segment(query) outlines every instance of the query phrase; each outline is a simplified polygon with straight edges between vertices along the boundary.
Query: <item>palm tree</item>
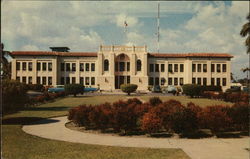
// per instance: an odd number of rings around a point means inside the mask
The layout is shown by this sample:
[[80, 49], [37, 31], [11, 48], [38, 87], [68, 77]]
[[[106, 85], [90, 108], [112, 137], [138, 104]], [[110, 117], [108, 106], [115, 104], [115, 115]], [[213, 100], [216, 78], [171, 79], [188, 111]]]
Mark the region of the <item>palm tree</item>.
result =
[[248, 22], [242, 26], [242, 28], [240, 34], [242, 37], [246, 37], [247, 36], [245, 43], [245, 44], [247, 48], [247, 53], [250, 53], [250, 12], [247, 17]]

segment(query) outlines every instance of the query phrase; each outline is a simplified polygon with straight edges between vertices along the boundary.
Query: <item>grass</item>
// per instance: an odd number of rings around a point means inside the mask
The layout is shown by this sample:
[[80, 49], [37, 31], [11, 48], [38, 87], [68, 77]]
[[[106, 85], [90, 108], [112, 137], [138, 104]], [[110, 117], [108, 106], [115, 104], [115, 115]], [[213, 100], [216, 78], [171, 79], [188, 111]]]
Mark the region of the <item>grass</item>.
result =
[[74, 159], [78, 159], [82, 158], [87, 159], [142, 159], [185, 159], [191, 159], [180, 149], [161, 149], [139, 148], [112, 147], [108, 146], [101, 146], [84, 144], [80, 144], [46, 139], [34, 136], [24, 133], [21, 129], [22, 125], [33, 121], [56, 116], [66, 115], [69, 108], [83, 104], [99, 104], [105, 102], [113, 102], [118, 100], [127, 98], [127, 96], [97, 96], [95, 97], [68, 97], [56, 100], [56, 101], [40, 105], [41, 106], [34, 107], [12, 114], [4, 116], [3, 120], [2, 131], [2, 152], [3, 158], [8, 159]]

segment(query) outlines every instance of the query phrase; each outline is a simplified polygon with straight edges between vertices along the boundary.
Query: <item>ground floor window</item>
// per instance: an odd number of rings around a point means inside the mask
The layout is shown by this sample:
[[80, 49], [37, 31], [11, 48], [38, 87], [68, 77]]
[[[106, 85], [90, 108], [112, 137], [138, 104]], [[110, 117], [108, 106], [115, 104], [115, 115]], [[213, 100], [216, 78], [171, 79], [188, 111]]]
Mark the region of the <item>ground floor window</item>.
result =
[[37, 77], [37, 84], [41, 84], [41, 77]]
[[201, 85], [201, 78], [197, 78], [197, 84], [200, 85]]
[[196, 78], [192, 78], [192, 84], [196, 84]]
[[174, 85], [178, 85], [178, 78], [174, 78]]
[[215, 79], [213, 78], [211, 78], [211, 85], [215, 85]]
[[46, 85], [46, 77], [42, 77], [42, 84], [45, 85]]
[[183, 85], [184, 81], [183, 83], [183, 78], [181, 78], [179, 79], [180, 85]]
[[165, 78], [161, 78], [161, 85], [164, 85], [165, 83]]
[[203, 85], [205, 85], [206, 87], [207, 83], [207, 78], [203, 78]]
[[61, 85], [64, 85], [65, 83], [65, 78], [63, 77], [61, 77]]
[[91, 85], [95, 85], [95, 77], [91, 77]]
[[17, 75], [16, 80], [20, 82], [20, 77], [18, 76]]
[[84, 85], [84, 77], [80, 77], [80, 84]]
[[154, 85], [154, 78], [153, 77], [149, 77], [149, 85]]
[[89, 77], [85, 77], [85, 83], [86, 85], [90, 85]]
[[52, 76], [48, 77], [48, 85], [52, 85], [52, 77], [50, 77]]
[[28, 84], [32, 84], [32, 77], [30, 77], [32, 76], [28, 77]]
[[172, 78], [168, 78], [168, 85], [172, 85]]
[[155, 80], [155, 85], [159, 85], [159, 77], [156, 77]]
[[74, 77], [72, 77], [72, 79], [71, 83], [74, 84], [76, 83], [76, 78]]
[[66, 77], [66, 84], [70, 84], [70, 77]]
[[217, 80], [216, 85], [219, 86], [220, 86], [220, 78], [217, 78]]
[[225, 86], [226, 86], [226, 78], [223, 78], [222, 81], [222, 85]]

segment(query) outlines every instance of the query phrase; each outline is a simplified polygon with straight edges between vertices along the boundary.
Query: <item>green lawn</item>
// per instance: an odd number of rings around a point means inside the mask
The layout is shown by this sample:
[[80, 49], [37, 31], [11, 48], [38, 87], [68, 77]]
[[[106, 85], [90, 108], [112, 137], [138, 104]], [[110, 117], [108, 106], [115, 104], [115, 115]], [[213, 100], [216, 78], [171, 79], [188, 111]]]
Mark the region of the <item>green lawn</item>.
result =
[[34, 136], [24, 133], [21, 129], [21, 125], [33, 121], [56, 116], [67, 115], [67, 110], [71, 107], [77, 106], [81, 104], [97, 104], [105, 102], [113, 102], [119, 99], [126, 99], [128, 96], [98, 96], [94, 97], [68, 97], [61, 99], [59, 99], [54, 102], [43, 104], [39, 106], [35, 107], [13, 114], [4, 116], [3, 120], [2, 131], [2, 147], [3, 157], [6, 159], [72, 159], [118, 159], [184, 159], [191, 159], [180, 149], [160, 149], [138, 148], [129, 148], [117, 147], [101, 146], [82, 144], [73, 143], [51, 140], [38, 137]]

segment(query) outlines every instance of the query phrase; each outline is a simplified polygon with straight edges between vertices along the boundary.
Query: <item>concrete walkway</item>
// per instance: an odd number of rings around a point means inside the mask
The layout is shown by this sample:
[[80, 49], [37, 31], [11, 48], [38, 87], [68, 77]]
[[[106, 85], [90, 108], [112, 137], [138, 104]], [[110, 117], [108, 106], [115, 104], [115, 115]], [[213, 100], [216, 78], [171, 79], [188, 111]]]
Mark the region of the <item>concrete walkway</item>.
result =
[[132, 147], [162, 148], [179, 148], [183, 149], [185, 153], [193, 159], [249, 159], [249, 151], [245, 150], [245, 148], [249, 148], [249, 138], [227, 139], [218, 139], [214, 138], [200, 139], [184, 139], [162, 138], [157, 138], [135, 137], [126, 137], [114, 136], [106, 134], [95, 134], [87, 133], [71, 130], [65, 127], [65, 123], [69, 122], [68, 121], [66, 116], [62, 117], [52, 118], [37, 122], [31, 125], [24, 125], [23, 129], [26, 133], [45, 138], [51, 139], [78, 143], [91, 144], [111, 146]]

